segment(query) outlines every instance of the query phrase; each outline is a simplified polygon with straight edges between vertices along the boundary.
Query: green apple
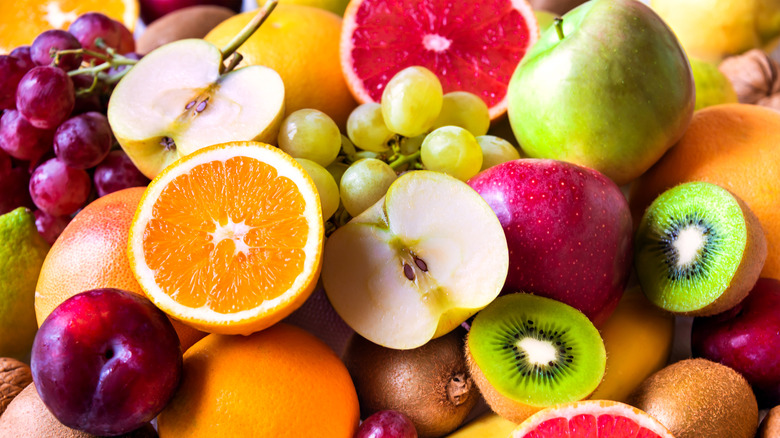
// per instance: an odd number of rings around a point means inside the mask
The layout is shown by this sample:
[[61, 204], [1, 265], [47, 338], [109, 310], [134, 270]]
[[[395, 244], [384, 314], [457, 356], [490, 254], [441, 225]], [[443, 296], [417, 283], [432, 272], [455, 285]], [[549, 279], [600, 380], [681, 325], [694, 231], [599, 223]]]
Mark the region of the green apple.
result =
[[497, 297], [507, 276], [509, 259], [507, 242], [499, 220], [485, 201], [465, 183], [445, 174], [432, 171], [412, 171], [404, 174], [391, 184], [385, 196], [372, 206], [333, 233], [325, 243], [322, 274], [323, 285], [331, 304], [344, 321], [358, 333], [372, 342], [389, 348], [408, 349], [419, 347], [431, 339], [448, 333]]
[[537, 20], [538, 25], [540, 32], [544, 32], [554, 24], [555, 19], [557, 15], [551, 12], [539, 9], [535, 9], [534, 14]]
[[695, 110], [714, 105], [729, 103], [738, 103], [738, 98], [736, 92], [731, 82], [718, 68], [716, 64], [691, 57], [689, 57], [696, 88]]
[[694, 83], [687, 57], [673, 33], [649, 7], [635, 0], [592, 0], [576, 8], [564, 16], [561, 21], [546, 31], [520, 62], [510, 81], [508, 92], [508, 115], [514, 133], [524, 153], [529, 157], [558, 159], [593, 168], [607, 175], [619, 185], [626, 184], [643, 173], [670, 148], [688, 127], [694, 108]]

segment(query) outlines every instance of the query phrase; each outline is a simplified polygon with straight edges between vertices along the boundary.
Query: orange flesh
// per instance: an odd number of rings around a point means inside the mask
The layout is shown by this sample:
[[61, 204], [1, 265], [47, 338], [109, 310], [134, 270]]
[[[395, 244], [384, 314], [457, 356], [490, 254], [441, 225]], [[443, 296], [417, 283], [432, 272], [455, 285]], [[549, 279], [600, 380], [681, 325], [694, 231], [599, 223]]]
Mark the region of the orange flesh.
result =
[[195, 308], [206, 306], [215, 312], [230, 313], [255, 308], [265, 301], [277, 297], [289, 289], [303, 268], [308, 227], [304, 214], [305, 203], [296, 185], [286, 177], [280, 177], [272, 166], [250, 157], [235, 157], [222, 161], [214, 161], [196, 166], [187, 174], [178, 176], [166, 186], [154, 204], [153, 217], [145, 226], [143, 237], [144, 257], [162, 291], [184, 306]]

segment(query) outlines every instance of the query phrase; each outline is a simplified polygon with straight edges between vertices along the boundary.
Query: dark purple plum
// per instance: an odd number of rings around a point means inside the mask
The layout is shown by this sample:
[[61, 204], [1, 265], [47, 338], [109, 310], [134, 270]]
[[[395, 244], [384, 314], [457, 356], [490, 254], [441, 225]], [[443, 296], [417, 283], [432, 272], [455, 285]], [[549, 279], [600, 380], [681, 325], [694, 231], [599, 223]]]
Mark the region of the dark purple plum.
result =
[[31, 368], [37, 391], [44, 403], [56, 418], [66, 426], [99, 436], [112, 436], [133, 431], [153, 419], [167, 404], [178, 386], [182, 371], [182, 351], [176, 332], [165, 314], [144, 297], [128, 292], [115, 289], [96, 289], [78, 294], [64, 301], [50, 314], [39, 328], [32, 347]]

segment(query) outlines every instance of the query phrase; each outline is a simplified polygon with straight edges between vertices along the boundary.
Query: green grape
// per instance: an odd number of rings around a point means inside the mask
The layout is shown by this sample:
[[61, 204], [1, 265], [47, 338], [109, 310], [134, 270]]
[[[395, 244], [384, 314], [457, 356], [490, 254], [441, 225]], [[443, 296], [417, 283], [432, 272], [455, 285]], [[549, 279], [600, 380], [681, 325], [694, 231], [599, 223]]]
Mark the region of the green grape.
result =
[[386, 126], [393, 132], [406, 137], [415, 137], [428, 131], [438, 116], [442, 108], [443, 94], [442, 87], [436, 75], [428, 69], [418, 66], [413, 66], [400, 71], [387, 84], [383, 92], [381, 100], [382, 115]]
[[410, 155], [418, 151], [424, 141], [425, 135], [415, 136], [417, 137], [407, 138], [403, 138], [400, 143], [400, 153], [404, 155]]
[[467, 180], [478, 173], [481, 168], [483, 159], [480, 146], [474, 136], [468, 130], [455, 126], [445, 126], [435, 130], [426, 136], [421, 147], [421, 162], [427, 169], [445, 173], [463, 181]]
[[389, 186], [397, 177], [395, 171], [386, 163], [380, 160], [372, 158], [367, 158], [355, 162], [346, 170], [341, 179], [340, 192], [342, 204], [349, 214], [354, 217], [358, 215], [373, 205], [385, 195]]
[[350, 166], [347, 164], [339, 161], [335, 161], [325, 168], [330, 172], [337, 184], [340, 184], [341, 179], [346, 170]]
[[352, 111], [347, 121], [347, 133], [351, 141], [358, 147], [364, 150], [375, 152], [383, 152], [389, 150], [388, 141], [395, 135], [386, 126], [383, 119], [381, 105], [376, 103], [366, 103], [359, 106]]
[[289, 114], [282, 124], [278, 136], [278, 147], [295, 158], [302, 158], [313, 161], [324, 167], [333, 162], [340, 151], [342, 139], [338, 126], [329, 116], [320, 111], [312, 109], [302, 109]]
[[448, 93], [443, 96], [443, 102], [440, 114], [433, 124], [432, 129], [450, 125], [462, 127], [470, 132], [475, 136], [486, 135], [490, 126], [490, 118], [488, 106], [481, 98], [472, 93], [461, 91]]
[[482, 151], [483, 159], [481, 171], [501, 163], [521, 158], [518, 150], [508, 141], [496, 136], [488, 135], [477, 136], [476, 139]]
[[341, 134], [341, 149], [347, 157], [351, 157], [355, 155], [356, 151], [355, 147], [351, 140], [345, 135]]
[[296, 157], [296, 160], [304, 169], [313, 181], [317, 189], [320, 199], [323, 221], [328, 220], [335, 212], [339, 206], [340, 200], [339, 188], [333, 176], [324, 167], [313, 161]]

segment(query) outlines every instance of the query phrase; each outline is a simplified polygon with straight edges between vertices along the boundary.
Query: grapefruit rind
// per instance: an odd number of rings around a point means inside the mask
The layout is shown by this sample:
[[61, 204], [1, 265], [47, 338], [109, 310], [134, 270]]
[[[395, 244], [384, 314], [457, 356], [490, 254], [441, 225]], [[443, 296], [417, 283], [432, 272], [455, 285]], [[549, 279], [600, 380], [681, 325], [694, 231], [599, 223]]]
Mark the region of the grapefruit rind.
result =
[[[324, 228], [316, 187], [305, 171], [296, 161], [276, 147], [258, 142], [247, 141], [218, 144], [197, 151], [178, 160], [158, 175], [149, 185], [134, 216], [129, 235], [128, 256], [133, 273], [147, 297], [159, 308], [172, 317], [194, 327], [211, 333], [247, 335], [268, 327], [281, 320], [302, 305], [314, 289], [321, 269]], [[155, 274], [146, 262], [144, 252], [144, 229], [153, 216], [153, 212], [157, 199], [169, 183], [179, 176], [187, 173], [196, 166], [213, 161], [223, 161], [235, 157], [249, 157], [271, 165], [277, 172], [277, 177], [286, 177], [296, 185], [305, 202], [303, 216], [307, 219], [308, 233], [306, 243], [302, 249], [306, 255], [301, 271], [288, 289], [278, 296], [264, 301], [255, 308], [229, 313], [216, 312], [206, 305], [196, 308], [183, 305], [164, 292], [155, 279]]]
[[[588, 400], [584, 401], [562, 404], [542, 410], [532, 415], [513, 430], [509, 438], [523, 438], [536, 430], [539, 425], [546, 421], [558, 418], [564, 418], [568, 420], [581, 415], [592, 415], [597, 418], [604, 415], [627, 418], [633, 421], [640, 427], [653, 432], [663, 438], [675, 438], [667, 428], [650, 415], [632, 406], [619, 402], [607, 400]], [[570, 437], [575, 438], [579, 436], [570, 432]]]

